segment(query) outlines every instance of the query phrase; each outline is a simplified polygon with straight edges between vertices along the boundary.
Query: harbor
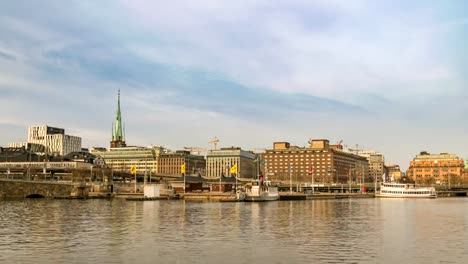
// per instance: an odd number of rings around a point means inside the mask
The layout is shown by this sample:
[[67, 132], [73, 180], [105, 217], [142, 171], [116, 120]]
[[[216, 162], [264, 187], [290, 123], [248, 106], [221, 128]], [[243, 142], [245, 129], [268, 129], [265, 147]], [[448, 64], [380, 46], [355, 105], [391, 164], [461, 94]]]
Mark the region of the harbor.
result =
[[[462, 263], [468, 256], [465, 246], [468, 242], [466, 232], [468, 199], [459, 197], [438, 199], [335, 199], [328, 195], [329, 199], [251, 203], [241, 203], [205, 202], [208, 200], [176, 200], [128, 201], [124, 199], [86, 199], [82, 200], [30, 199], [17, 199], [1, 200], [0, 233], [2, 237], [0, 263], [83, 263], [91, 259], [107, 263], [154, 263], [156, 259], [158, 263], [237, 263], [327, 263], [331, 262], [350, 263], [437, 263], [441, 262]], [[61, 253], [56, 255], [58, 247]]]

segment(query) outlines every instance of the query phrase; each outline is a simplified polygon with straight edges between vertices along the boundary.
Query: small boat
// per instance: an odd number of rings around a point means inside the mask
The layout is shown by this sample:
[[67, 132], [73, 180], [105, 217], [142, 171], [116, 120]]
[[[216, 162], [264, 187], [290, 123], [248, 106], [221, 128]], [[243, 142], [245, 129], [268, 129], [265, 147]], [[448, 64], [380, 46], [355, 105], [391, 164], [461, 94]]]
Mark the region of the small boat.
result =
[[414, 184], [400, 183], [389, 183], [383, 182], [385, 183], [381, 183], [380, 192], [376, 193], [375, 197], [390, 198], [436, 198], [437, 196], [436, 192], [434, 187], [419, 187]]
[[278, 188], [276, 187], [271, 186], [271, 181], [255, 180], [252, 183], [246, 186], [245, 201], [249, 201], [254, 202], [259, 201], [274, 201], [279, 199], [280, 197], [278, 192]]

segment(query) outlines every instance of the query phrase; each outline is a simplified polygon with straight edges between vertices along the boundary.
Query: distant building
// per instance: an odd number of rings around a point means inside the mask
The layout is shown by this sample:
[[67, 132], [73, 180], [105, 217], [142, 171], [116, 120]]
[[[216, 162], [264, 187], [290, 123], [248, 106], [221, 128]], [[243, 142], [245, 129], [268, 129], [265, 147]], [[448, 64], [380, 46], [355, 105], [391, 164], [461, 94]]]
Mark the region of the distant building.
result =
[[257, 155], [252, 152], [245, 151], [240, 148], [236, 147], [229, 148], [223, 148], [216, 150], [208, 150], [206, 158], [206, 178], [218, 178], [221, 176], [227, 176], [227, 177], [231, 175], [230, 170], [236, 164], [238, 173], [237, 177], [244, 178], [256, 178], [258, 172], [256, 160]]
[[289, 181], [291, 175], [294, 182], [311, 182], [311, 171], [313, 174], [315, 183], [345, 183], [349, 181], [357, 182], [362, 181], [367, 181], [369, 166], [366, 158], [355, 154], [343, 151], [341, 145], [330, 145], [329, 140], [323, 139], [309, 140], [309, 146], [305, 147], [292, 146], [287, 142], [273, 142], [273, 149], [267, 149], [264, 155], [265, 170], [269, 179], [280, 181]]
[[32, 126], [28, 128], [28, 137], [27, 142], [17, 142], [9, 143], [8, 146], [12, 148], [19, 148], [23, 147], [33, 152], [40, 153], [57, 156], [62, 156], [67, 154], [71, 152], [80, 151], [81, 149], [81, 137], [66, 135], [64, 128], [58, 128], [45, 125], [43, 126]]
[[8, 147], [11, 148], [25, 148], [25, 149], [35, 153], [45, 153], [45, 146], [41, 144], [30, 143], [26, 142], [14, 142], [12, 143], [8, 143]]
[[0, 147], [0, 163], [24, 162], [29, 162], [27, 161], [35, 162], [44, 161], [44, 156], [40, 156], [27, 149], [24, 147], [12, 147], [4, 148]]
[[118, 96], [118, 101], [116, 115], [115, 119], [113, 124], [112, 137], [110, 144], [110, 148], [117, 148], [126, 147], [125, 136], [125, 128], [122, 127], [122, 122], [120, 106], [120, 91], [119, 89]]
[[368, 177], [371, 178], [376, 178], [381, 180], [384, 174], [385, 174], [388, 181], [389, 177], [387, 169], [386, 171], [385, 164], [385, 160], [384, 155], [380, 153], [372, 150], [367, 150], [363, 151], [359, 151], [358, 154], [359, 155], [367, 158], [369, 162], [369, 166]]
[[136, 173], [140, 175], [147, 173], [152, 173], [154, 176], [158, 171], [158, 157], [166, 150], [161, 147], [139, 147], [135, 146], [133, 147], [127, 147], [104, 149], [106, 148], [90, 148], [89, 152], [105, 160], [106, 165], [111, 167], [114, 172], [119, 172], [127, 174], [130, 173], [131, 166], [136, 166], [137, 171]]
[[462, 181], [462, 177], [464, 170], [464, 163], [463, 159], [453, 154], [444, 153], [438, 154], [431, 154], [427, 152], [422, 152], [414, 158], [406, 172], [407, 176], [412, 179], [417, 183], [428, 184], [441, 184], [448, 185], [450, 181], [453, 186]]
[[392, 178], [396, 181], [399, 181], [401, 178], [403, 176], [399, 165], [390, 164], [386, 164], [385, 167], [386, 167], [388, 171], [388, 175], [387, 179], [391, 180]]
[[105, 163], [103, 159], [99, 158], [95, 155], [90, 153], [87, 151], [80, 151], [78, 152], [72, 152], [64, 156], [63, 159], [66, 160], [80, 162], [91, 163], [95, 165], [101, 165], [101, 166], [105, 165]]
[[181, 150], [175, 152], [161, 153], [158, 158], [158, 175], [163, 176], [181, 176], [181, 166], [185, 163], [185, 175], [199, 175], [204, 176], [205, 174], [206, 160], [205, 162], [204, 156], [193, 155], [188, 151]]

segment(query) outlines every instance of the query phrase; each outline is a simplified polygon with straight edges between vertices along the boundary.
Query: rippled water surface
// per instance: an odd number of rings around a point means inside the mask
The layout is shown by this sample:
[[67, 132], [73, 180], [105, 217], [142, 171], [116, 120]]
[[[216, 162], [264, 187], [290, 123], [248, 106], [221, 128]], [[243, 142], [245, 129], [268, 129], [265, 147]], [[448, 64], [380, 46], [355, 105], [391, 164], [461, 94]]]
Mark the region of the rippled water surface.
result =
[[370, 199], [309, 201], [282, 201], [262, 203], [231, 203], [172, 201], [158, 201], [132, 202], [120, 199], [108, 200], [0, 200], [0, 263], [217, 263], [221, 264], [234, 263], [457, 263], [468, 263], [468, 197], [430, 200]]

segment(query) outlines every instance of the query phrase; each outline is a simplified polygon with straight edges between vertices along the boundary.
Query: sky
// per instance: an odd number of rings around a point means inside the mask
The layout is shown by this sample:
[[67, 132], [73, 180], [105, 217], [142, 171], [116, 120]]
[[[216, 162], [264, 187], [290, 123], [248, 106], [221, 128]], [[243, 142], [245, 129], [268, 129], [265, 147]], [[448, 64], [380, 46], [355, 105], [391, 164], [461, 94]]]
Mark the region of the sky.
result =
[[210, 148], [208, 142], [216, 136], [220, 147], [239, 146], [246, 149], [271, 148], [274, 141], [285, 141], [304, 147], [309, 139], [325, 138], [335, 143], [341, 140], [349, 147], [375, 150], [384, 154], [388, 163], [398, 164], [404, 169], [420, 150], [435, 153], [447, 152], [468, 158], [468, 123], [465, 119], [468, 112], [468, 56], [466, 45], [468, 37], [467, 1], [292, 0], [288, 1], [244, 0], [230, 1], [208, 0], [186, 1], [129, 0], [75, 1], [47, 0], [39, 1], [17, 0], [0, 0], [0, 146], [6, 146], [8, 142], [26, 141], [28, 125], [47, 125], [65, 128], [66, 133], [82, 137], [83, 147], [108, 146], [117, 102], [117, 92], [121, 91], [121, 105], [127, 145], [160, 145], [175, 150], [188, 146]]

